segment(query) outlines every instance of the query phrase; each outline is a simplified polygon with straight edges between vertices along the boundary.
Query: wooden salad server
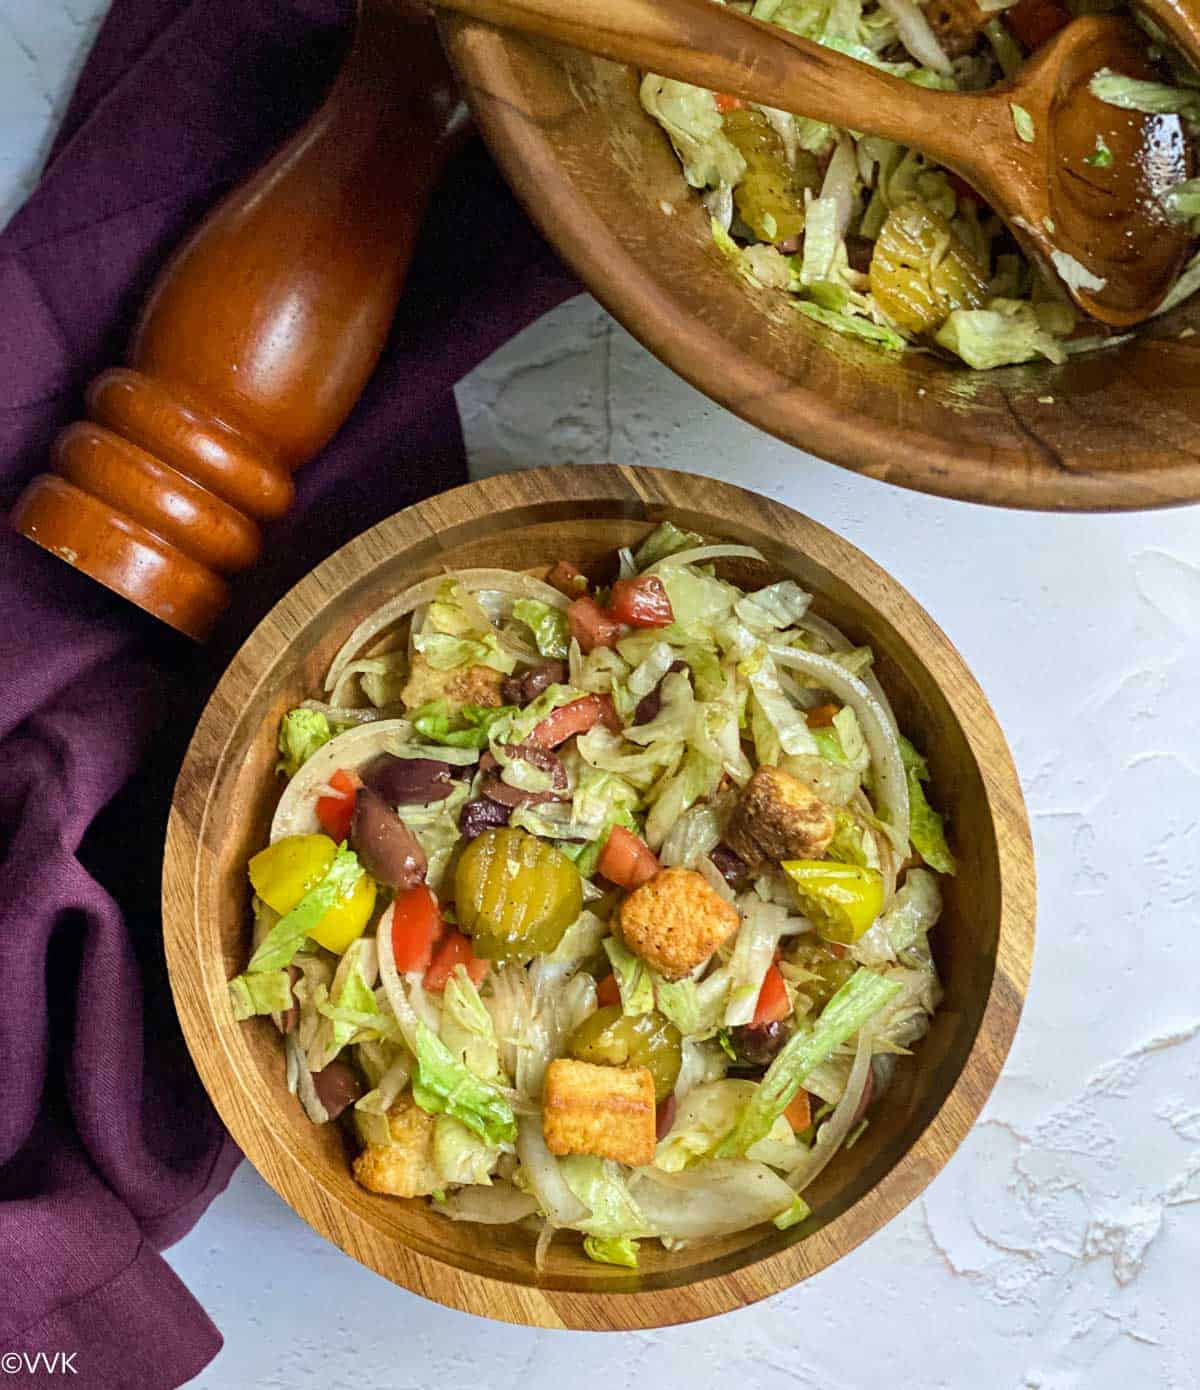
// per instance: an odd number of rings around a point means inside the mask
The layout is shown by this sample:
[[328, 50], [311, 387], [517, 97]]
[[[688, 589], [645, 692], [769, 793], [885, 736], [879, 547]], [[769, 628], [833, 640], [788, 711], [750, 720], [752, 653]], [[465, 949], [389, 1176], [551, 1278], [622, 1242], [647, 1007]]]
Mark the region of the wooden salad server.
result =
[[[1129, 20], [1105, 15], [1076, 19], [1033, 57], [1011, 83], [980, 93], [933, 92], [709, 0], [437, 0], [447, 8], [496, 25], [523, 31], [699, 86], [916, 147], [965, 178], [1008, 224], [1027, 254], [1058, 275], [1083, 310], [1110, 326], [1130, 326], [1149, 316], [1164, 298], [1187, 257], [1191, 238], [1187, 225], [1169, 218], [1161, 205], [1166, 189], [1187, 178], [1192, 165], [1184, 128], [1178, 115], [1147, 115], [1110, 106], [1093, 96], [1088, 82], [1102, 68], [1139, 79], [1155, 76], [1146, 54], [1148, 40]], [[1100, 137], [1114, 156], [1104, 167], [1088, 163]]]
[[1136, 0], [1137, 8], [1152, 19], [1179, 48], [1194, 67], [1200, 70], [1200, 0]]
[[431, 186], [465, 126], [465, 113], [432, 26], [381, 0], [362, 0], [356, 39], [331, 93], [316, 114], [262, 169], [228, 197], [181, 247], [157, 280], [133, 336], [126, 366], [103, 372], [87, 392], [87, 419], [68, 426], [54, 444], [51, 472], [34, 477], [11, 511], [12, 524], [24, 535], [189, 636], [203, 639], [228, 601], [227, 576], [252, 565], [261, 547], [259, 523], [284, 513], [293, 497], [292, 472], [330, 440], [356, 403], [386, 341]]

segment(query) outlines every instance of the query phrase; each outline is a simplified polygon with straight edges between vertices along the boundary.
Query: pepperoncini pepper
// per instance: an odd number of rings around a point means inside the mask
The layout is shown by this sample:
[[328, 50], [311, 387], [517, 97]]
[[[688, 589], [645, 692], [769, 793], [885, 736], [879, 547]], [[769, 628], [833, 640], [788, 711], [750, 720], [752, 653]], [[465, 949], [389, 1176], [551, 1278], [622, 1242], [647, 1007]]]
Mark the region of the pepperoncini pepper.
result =
[[878, 871], [869, 867], [832, 861], [795, 860], [783, 862], [781, 866], [792, 882], [802, 909], [824, 939], [846, 945], [856, 941], [870, 928], [882, 909], [884, 896], [883, 879]]
[[[256, 894], [275, 912], [286, 916], [305, 895], [318, 885], [333, 863], [338, 848], [329, 836], [315, 834], [284, 837], [252, 857], [249, 863], [249, 877]], [[329, 907], [309, 934], [318, 944], [339, 955], [364, 932], [374, 908], [376, 892], [375, 882], [365, 872], [357, 881], [352, 892]]]

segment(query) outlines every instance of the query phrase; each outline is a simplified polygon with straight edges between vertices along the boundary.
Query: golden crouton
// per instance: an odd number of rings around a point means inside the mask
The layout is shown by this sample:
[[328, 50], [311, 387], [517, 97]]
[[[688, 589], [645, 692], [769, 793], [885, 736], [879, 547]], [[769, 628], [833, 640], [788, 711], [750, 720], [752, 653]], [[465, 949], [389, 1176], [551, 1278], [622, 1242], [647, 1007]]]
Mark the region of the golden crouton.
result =
[[835, 817], [832, 808], [795, 777], [772, 766], [760, 766], [743, 790], [726, 829], [724, 840], [727, 846], [753, 869], [768, 860], [819, 859], [824, 856], [835, 831]]
[[369, 1191], [402, 1197], [416, 1197], [430, 1194], [441, 1185], [433, 1160], [435, 1119], [417, 1106], [410, 1093], [405, 1092], [388, 1111], [388, 1120], [393, 1142], [386, 1146], [369, 1145], [354, 1159], [353, 1170], [356, 1180]]
[[400, 695], [406, 708], [412, 710], [431, 701], [444, 700], [453, 706], [471, 705], [497, 707], [502, 704], [501, 687], [504, 677], [503, 673], [485, 666], [459, 667], [444, 671], [436, 669], [418, 652], [413, 658], [408, 680]]
[[713, 889], [699, 872], [674, 866], [663, 870], [631, 893], [620, 906], [620, 930], [627, 947], [667, 979], [681, 979], [705, 961], [738, 929], [740, 918], [736, 908]]
[[543, 1133], [550, 1152], [557, 1155], [577, 1154], [594, 1155], [636, 1167], [652, 1163], [656, 1146], [656, 1111], [654, 1082], [649, 1069], [603, 1066], [571, 1059], [556, 1059], [549, 1064], [545, 1076], [543, 1096]]

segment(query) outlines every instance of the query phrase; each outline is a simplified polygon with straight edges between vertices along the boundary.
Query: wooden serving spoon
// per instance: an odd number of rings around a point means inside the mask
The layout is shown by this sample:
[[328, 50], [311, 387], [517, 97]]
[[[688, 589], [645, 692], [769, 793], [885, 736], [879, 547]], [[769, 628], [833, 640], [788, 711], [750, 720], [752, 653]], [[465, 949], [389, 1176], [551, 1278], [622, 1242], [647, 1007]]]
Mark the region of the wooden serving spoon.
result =
[[1200, 3], [1196, 0], [1136, 0], [1136, 8], [1150, 16], [1180, 49], [1194, 67], [1200, 69]]
[[[916, 147], [967, 180], [1004, 219], [1028, 255], [1059, 276], [1081, 309], [1104, 323], [1124, 328], [1148, 317], [1159, 305], [1184, 264], [1191, 238], [1187, 226], [1169, 218], [1162, 207], [1165, 190], [1188, 177], [1192, 161], [1180, 117], [1125, 111], [1102, 102], [1090, 92], [1089, 81], [1101, 68], [1137, 78], [1154, 78], [1145, 37], [1125, 18], [1093, 16], [1075, 20], [1037, 54], [1011, 83], [980, 93], [948, 93], [924, 89], [767, 23], [755, 21], [710, 0], [437, 0], [446, 7], [487, 22], [537, 35], [699, 86]], [[1087, 163], [1100, 137], [1114, 154], [1106, 168]], [[1032, 139], [1023, 138], [1016, 127], [1026, 112], [1032, 123]]]

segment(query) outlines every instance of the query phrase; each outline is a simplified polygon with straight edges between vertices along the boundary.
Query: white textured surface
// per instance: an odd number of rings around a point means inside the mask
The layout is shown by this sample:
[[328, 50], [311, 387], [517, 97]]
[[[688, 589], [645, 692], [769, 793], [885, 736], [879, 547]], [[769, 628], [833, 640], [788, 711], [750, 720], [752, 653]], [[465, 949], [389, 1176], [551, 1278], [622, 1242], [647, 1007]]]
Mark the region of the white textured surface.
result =
[[[502, 1327], [441, 1309], [393, 1288], [310, 1233], [247, 1166], [170, 1259], [224, 1331], [226, 1350], [193, 1384], [206, 1390], [398, 1387], [597, 1387], [736, 1385], [851, 1390], [882, 1383], [932, 1390], [1179, 1390], [1199, 1384], [1200, 1135], [1200, 509], [1126, 517], [1071, 518], [1004, 513], [903, 493], [829, 467], [757, 433], [688, 389], [641, 349], [589, 299], [579, 298], [537, 324], [464, 382], [459, 395], [475, 472], [546, 462], [639, 462], [712, 473], [781, 499], [846, 535], [905, 583], [941, 622], [985, 687], [1012, 742], [1033, 818], [1042, 888], [1034, 982], [1013, 1057], [979, 1127], [923, 1197], [862, 1249], [803, 1287], [715, 1324], [607, 1339]], [[27, 187], [60, 99], [104, 0], [0, 0], [0, 217]]]

